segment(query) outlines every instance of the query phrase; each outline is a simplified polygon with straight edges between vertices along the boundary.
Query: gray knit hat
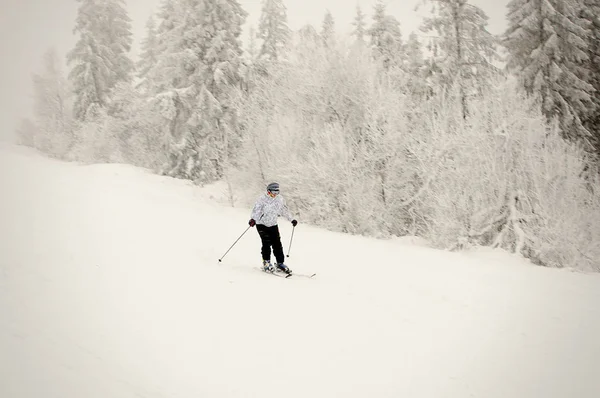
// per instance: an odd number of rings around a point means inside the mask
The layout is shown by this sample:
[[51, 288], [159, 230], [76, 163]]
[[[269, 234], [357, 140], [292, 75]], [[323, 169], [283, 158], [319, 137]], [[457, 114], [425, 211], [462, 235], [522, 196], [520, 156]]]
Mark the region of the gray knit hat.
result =
[[271, 183], [267, 186], [267, 191], [271, 192], [275, 192], [278, 193], [279, 191], [279, 184], [275, 182]]

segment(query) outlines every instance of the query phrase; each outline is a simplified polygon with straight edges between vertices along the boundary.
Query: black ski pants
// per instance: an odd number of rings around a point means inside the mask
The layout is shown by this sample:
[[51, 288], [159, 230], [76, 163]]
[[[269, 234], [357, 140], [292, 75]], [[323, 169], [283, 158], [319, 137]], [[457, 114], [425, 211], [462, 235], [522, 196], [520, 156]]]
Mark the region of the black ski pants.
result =
[[276, 259], [277, 263], [284, 263], [284, 255], [279, 230], [277, 225], [269, 227], [261, 224], [256, 224], [256, 227], [262, 242], [261, 252], [263, 260], [270, 261], [271, 253], [271, 248]]

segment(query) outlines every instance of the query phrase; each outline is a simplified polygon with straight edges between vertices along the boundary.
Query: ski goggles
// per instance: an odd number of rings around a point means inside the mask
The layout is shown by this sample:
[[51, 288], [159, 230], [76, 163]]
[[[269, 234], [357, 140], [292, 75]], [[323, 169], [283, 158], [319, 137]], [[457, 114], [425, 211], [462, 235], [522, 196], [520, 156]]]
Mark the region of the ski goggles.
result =
[[279, 191], [274, 191], [268, 190], [267, 192], [269, 196], [273, 197], [273, 198], [277, 196], [279, 193]]

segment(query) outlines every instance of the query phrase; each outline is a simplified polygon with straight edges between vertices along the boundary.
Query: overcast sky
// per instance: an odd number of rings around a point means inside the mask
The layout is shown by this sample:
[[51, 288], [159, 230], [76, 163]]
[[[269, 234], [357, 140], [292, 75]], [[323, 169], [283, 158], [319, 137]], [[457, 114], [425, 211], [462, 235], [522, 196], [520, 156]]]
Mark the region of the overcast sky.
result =
[[[72, 34], [78, 4], [77, 0], [0, 0], [0, 55], [2, 60], [0, 64], [0, 139], [11, 139], [19, 120], [30, 113], [32, 106], [31, 95], [32, 89], [31, 74], [40, 70], [43, 53], [54, 46], [62, 57], [72, 48], [77, 38]], [[339, 33], [347, 33], [351, 28], [350, 23], [355, 14], [355, 7], [358, 2], [369, 17], [375, 0], [286, 0], [290, 28], [297, 29], [307, 23], [319, 25], [327, 8], [332, 12]], [[161, 0], [126, 0], [129, 14], [133, 21], [133, 30], [135, 38], [133, 57], [137, 56], [139, 42], [144, 32], [144, 25], [149, 16], [155, 12]], [[404, 37], [419, 26], [421, 12], [415, 12], [414, 8], [422, 0], [388, 0], [388, 12], [399, 19]], [[482, 8], [490, 18], [489, 30], [493, 33], [501, 33], [506, 25], [506, 4], [509, 0], [471, 0], [470, 2]], [[249, 14], [247, 25], [257, 23], [260, 14], [261, 0], [239, 0], [243, 7]]]

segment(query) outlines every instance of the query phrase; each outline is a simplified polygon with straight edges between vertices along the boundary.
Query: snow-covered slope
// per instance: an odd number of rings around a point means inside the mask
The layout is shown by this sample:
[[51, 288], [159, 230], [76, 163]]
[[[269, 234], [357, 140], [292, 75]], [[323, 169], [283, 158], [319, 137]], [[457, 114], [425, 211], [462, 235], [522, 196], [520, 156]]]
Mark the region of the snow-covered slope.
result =
[[[250, 210], [230, 208], [210, 198], [212, 191], [124, 165], [81, 166], [47, 159], [27, 149], [4, 145], [0, 149], [0, 398], [232, 397], [386, 397], [579, 398], [600, 396], [600, 276], [536, 267], [503, 252], [447, 253], [399, 240], [381, 241], [325, 231], [302, 223], [296, 228], [288, 265], [297, 273], [317, 273], [317, 278], [277, 278], [255, 270], [260, 261], [260, 243], [255, 229], [249, 230], [222, 262], [217, 261], [246, 228]], [[281, 221], [284, 249], [288, 248], [292, 225]]]

